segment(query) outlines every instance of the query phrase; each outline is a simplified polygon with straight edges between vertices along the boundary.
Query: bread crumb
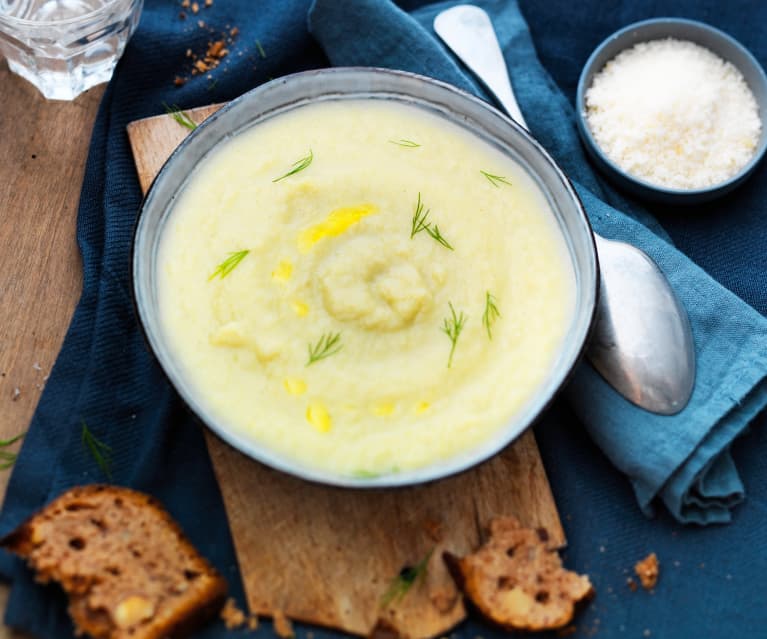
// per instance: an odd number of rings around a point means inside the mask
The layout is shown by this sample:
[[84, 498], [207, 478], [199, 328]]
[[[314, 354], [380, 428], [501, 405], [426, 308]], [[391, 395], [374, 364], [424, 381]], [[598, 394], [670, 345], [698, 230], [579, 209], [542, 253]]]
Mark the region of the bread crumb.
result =
[[647, 590], [653, 589], [657, 583], [659, 575], [659, 563], [656, 554], [653, 552], [646, 557], [635, 564], [634, 569], [641, 582], [642, 586]]
[[[185, 49], [185, 57], [191, 61], [191, 72], [188, 76], [184, 75], [175, 75], [173, 84], [177, 87], [182, 86], [193, 76], [206, 74], [219, 66], [224, 58], [230, 54], [230, 50], [227, 45], [234, 47], [236, 37], [239, 33], [239, 28], [226, 25], [226, 31], [221, 32], [216, 40], [208, 41], [204, 51], [196, 53], [190, 48]], [[214, 29], [208, 28], [204, 20], [197, 20], [199, 29], [206, 29], [211, 34], [215, 33]], [[193, 6], [199, 3], [193, 3]]]
[[207, 8], [212, 6], [213, 4], [213, 0], [205, 0], [204, 5]]
[[193, 14], [197, 14], [199, 11], [199, 6], [197, 2], [193, 2], [191, 5], [191, 10]]
[[229, 598], [222, 609], [220, 615], [227, 629], [232, 630], [240, 627], [244, 625], [246, 621], [246, 617], [243, 611], [238, 608], [234, 599], [233, 598]]
[[634, 593], [637, 589], [637, 585], [633, 578], [629, 577], [626, 579], [626, 583], [629, 588]]
[[182, 0], [181, 6], [184, 8], [189, 8], [190, 6], [190, 0]]
[[222, 40], [220, 40], [210, 44], [206, 52], [206, 56], [217, 57], [221, 57], [225, 44]]
[[287, 639], [295, 636], [292, 624], [290, 620], [286, 616], [282, 610], [276, 609], [273, 614], [273, 621], [274, 629], [278, 636]]

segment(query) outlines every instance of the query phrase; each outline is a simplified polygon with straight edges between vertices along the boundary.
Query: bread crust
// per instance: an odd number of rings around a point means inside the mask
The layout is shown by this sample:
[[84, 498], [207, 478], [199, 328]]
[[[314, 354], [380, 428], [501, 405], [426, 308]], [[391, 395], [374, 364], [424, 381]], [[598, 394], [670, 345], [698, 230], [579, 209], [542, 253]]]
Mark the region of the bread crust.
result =
[[225, 580], [197, 551], [177, 524], [156, 499], [138, 491], [122, 487], [96, 484], [70, 488], [0, 541], [0, 546], [23, 557], [36, 572], [36, 579], [41, 582], [57, 581], [69, 596], [69, 611], [79, 633], [86, 633], [97, 639], [155, 639], [183, 637], [218, 612], [223, 604], [227, 589]]

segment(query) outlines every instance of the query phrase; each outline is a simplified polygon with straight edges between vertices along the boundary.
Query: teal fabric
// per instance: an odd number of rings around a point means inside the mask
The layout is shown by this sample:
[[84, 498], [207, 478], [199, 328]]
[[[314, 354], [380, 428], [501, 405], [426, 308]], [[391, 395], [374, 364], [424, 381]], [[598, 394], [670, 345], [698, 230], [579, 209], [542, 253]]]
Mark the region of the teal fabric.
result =
[[[585, 362], [579, 366], [567, 390], [572, 406], [592, 437], [612, 462], [629, 477], [641, 508], [649, 515], [657, 497], [680, 522], [704, 524], [730, 521], [730, 509], [743, 499], [744, 489], [729, 453], [730, 444], [767, 403], [767, 320], [707, 274], [673, 246], [657, 220], [639, 204], [632, 203], [604, 183], [588, 164], [577, 134], [573, 108], [539, 62], [526, 22], [514, 1], [486, 0], [476, 3], [492, 14], [517, 97], [531, 131], [576, 183], [594, 229], [606, 237], [628, 241], [648, 253], [663, 270], [689, 314], [696, 346], [697, 378], [690, 404], [676, 416], [659, 416], [637, 408], [621, 397]], [[436, 13], [458, 2], [432, 4], [409, 15], [397, 7], [373, 0], [360, 0], [352, 4], [328, 0], [316, 0], [309, 14], [309, 27], [334, 66], [374, 65], [406, 70], [434, 77], [481, 95], [476, 83], [438, 43], [431, 26]]]

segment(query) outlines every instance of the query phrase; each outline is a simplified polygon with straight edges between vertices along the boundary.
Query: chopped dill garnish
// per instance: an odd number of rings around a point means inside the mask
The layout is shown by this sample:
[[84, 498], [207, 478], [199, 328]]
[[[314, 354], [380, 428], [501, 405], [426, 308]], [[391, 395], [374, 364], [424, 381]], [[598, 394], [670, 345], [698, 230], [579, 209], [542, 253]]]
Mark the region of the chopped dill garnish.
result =
[[429, 235], [439, 243], [450, 250], [454, 250], [452, 246], [442, 235], [437, 225], [432, 225], [428, 220], [430, 209], [424, 210], [424, 205], [419, 191], [414, 214], [411, 223], [411, 240], [418, 233], [425, 230]]
[[403, 139], [397, 140], [389, 140], [390, 143], [403, 147], [412, 148], [420, 147], [421, 145], [411, 140]]
[[502, 183], [511, 186], [511, 184], [505, 177], [491, 174], [485, 171], [481, 170], [480, 169], [480, 173], [484, 175], [488, 180], [491, 184], [497, 188], [500, 188], [499, 183]]
[[322, 335], [315, 345], [308, 344], [308, 360], [306, 364], [307, 367], [316, 362], [331, 356], [339, 352], [342, 348], [340, 341], [341, 336], [340, 333], [327, 333]]
[[497, 318], [501, 316], [496, 304], [497, 300], [488, 290], [486, 293], [486, 300], [485, 309], [482, 316], [482, 322], [486, 329], [489, 339], [492, 340], [491, 328]]
[[468, 318], [462, 311], [458, 315], [450, 301], [449, 306], [451, 313], [451, 317], [444, 318], [441, 330], [448, 336], [451, 342], [451, 347], [447, 364], [447, 368], [451, 368], [452, 361], [457, 342]]
[[166, 103], [162, 102], [165, 108], [167, 113], [179, 124], [190, 130], [195, 130], [198, 126], [189, 116], [176, 105], [170, 106]]
[[414, 566], [407, 566], [403, 568], [397, 576], [393, 579], [388, 588], [381, 598], [380, 603], [381, 607], [386, 608], [392, 603], [398, 602], [408, 593], [411, 588], [419, 579], [423, 579], [427, 571], [429, 561], [434, 551], [434, 547]]
[[91, 432], [84, 420], [81, 420], [82, 426], [82, 431], [81, 440], [83, 445], [90, 453], [105, 476], [110, 480], [112, 479], [111, 467], [112, 465], [111, 453], [112, 451], [111, 447], [98, 440]]
[[243, 259], [251, 252], [248, 249], [229, 253], [227, 258], [218, 265], [213, 273], [209, 276], [208, 281], [212, 280], [218, 276], [222, 279], [234, 270]]
[[277, 182], [288, 177], [293, 175], [303, 170], [309, 166], [312, 162], [313, 158], [313, 153], [310, 148], [308, 155], [300, 159], [294, 163], [289, 171], [283, 175], [279, 177], [272, 180], [273, 182]]
[[255, 44], [261, 58], [264, 59], [266, 58], [266, 54], [262, 45], [259, 40], [255, 40]]
[[[5, 450], [0, 450], [0, 470], [7, 470], [13, 466], [17, 458], [17, 453]], [[25, 436], [26, 432], [25, 431], [7, 440], [0, 440], [0, 448], [4, 448], [13, 444]]]
[[426, 229], [427, 233], [434, 239], [442, 245], [450, 250], [455, 250], [446, 239], [442, 236], [440, 231], [437, 225], [435, 225]]
[[429, 226], [430, 225], [426, 221], [430, 211], [428, 210], [424, 211], [424, 206], [422, 201], [420, 192], [419, 191], [414, 215], [411, 224], [411, 234], [410, 238], [413, 239], [416, 234]]
[[359, 479], [374, 479], [380, 477], [380, 474], [378, 473], [362, 469], [351, 472], [351, 476], [354, 478]]
[[0, 470], [6, 470], [10, 468], [14, 465], [17, 458], [17, 453], [12, 452], [8, 451], [0, 451]]

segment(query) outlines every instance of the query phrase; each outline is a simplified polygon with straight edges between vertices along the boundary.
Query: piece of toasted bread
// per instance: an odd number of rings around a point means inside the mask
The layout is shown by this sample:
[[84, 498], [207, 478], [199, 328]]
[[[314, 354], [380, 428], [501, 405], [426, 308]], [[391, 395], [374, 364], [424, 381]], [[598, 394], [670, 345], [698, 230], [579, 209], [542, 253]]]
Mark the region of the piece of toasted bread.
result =
[[457, 560], [448, 558], [448, 565], [465, 594], [481, 613], [493, 622], [510, 630], [539, 631], [564, 627], [572, 620], [576, 604], [594, 594], [589, 578], [564, 569], [557, 551], [546, 546], [549, 538], [545, 529], [525, 529], [513, 517], [501, 517], [490, 522], [490, 539], [474, 553]]
[[154, 639], [183, 636], [221, 609], [226, 593], [226, 582], [189, 542], [173, 519], [152, 497], [136, 491], [116, 486], [90, 485], [70, 489], [24, 523], [15, 531], [0, 541], [1, 546], [22, 556], [35, 571], [37, 580], [44, 583], [57, 581], [69, 595], [69, 612], [79, 633], [86, 633], [97, 639]]

